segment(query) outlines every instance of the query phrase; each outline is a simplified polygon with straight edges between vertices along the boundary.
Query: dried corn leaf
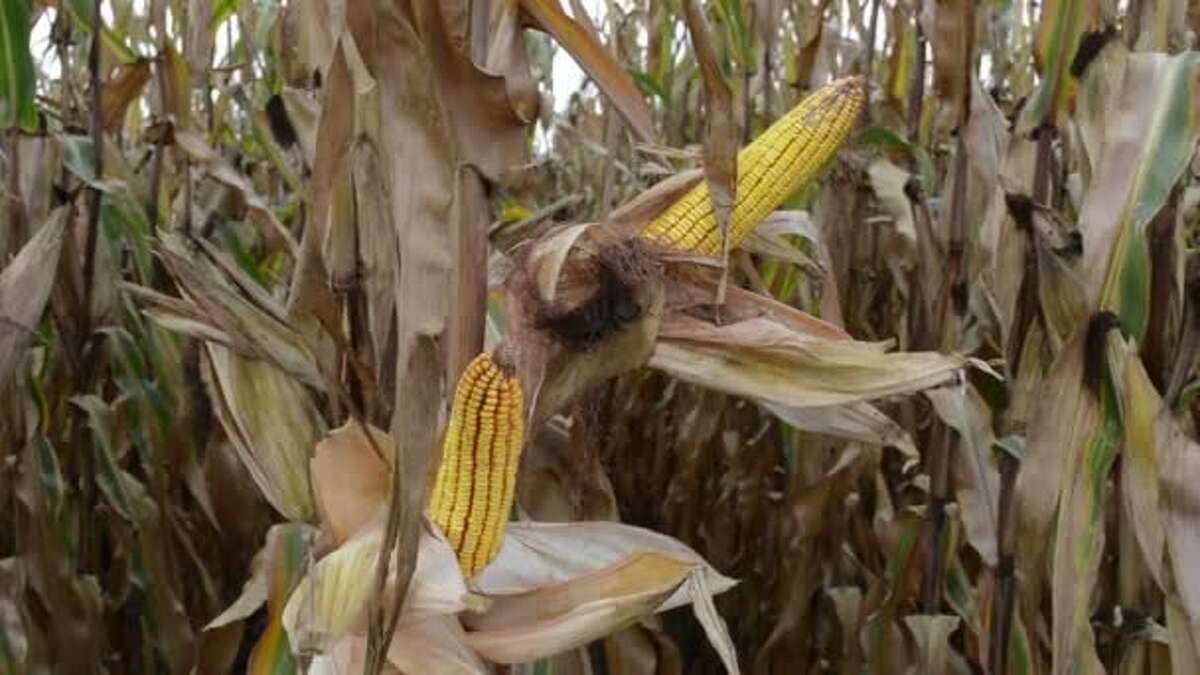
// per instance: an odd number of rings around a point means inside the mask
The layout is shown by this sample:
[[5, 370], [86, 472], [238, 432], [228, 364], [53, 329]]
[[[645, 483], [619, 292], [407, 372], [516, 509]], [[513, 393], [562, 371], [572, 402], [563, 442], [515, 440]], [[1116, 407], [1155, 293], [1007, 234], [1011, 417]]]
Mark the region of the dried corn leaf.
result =
[[927, 352], [885, 353], [883, 344], [828, 340], [796, 332], [770, 320], [759, 318], [721, 326], [684, 316], [672, 316], [664, 321], [649, 366], [695, 384], [760, 401], [798, 407], [815, 407], [850, 404], [897, 394], [914, 392], [946, 382], [964, 368], [967, 362], [961, 357]]
[[[737, 124], [734, 118], [732, 92], [721, 71], [707, 22], [697, 0], [685, 0], [683, 5], [685, 21], [702, 77], [705, 105], [705, 124], [703, 168], [711, 207], [720, 236], [722, 266], [728, 266], [728, 256], [731, 245], [729, 240], [732, 210], [736, 201], [739, 145]], [[725, 286], [723, 282], [718, 289], [718, 302], [723, 302]]]
[[310, 488], [308, 472], [309, 452], [325, 434], [323, 418], [310, 393], [294, 379], [269, 363], [243, 357], [217, 344], [207, 343], [205, 347], [206, 360], [205, 381], [216, 415], [262, 494], [275, 509], [290, 520], [311, 522], [316, 515]]
[[1140, 340], [1146, 331], [1150, 308], [1150, 258], [1146, 227], [1163, 206], [1191, 160], [1200, 131], [1200, 117], [1195, 106], [1200, 97], [1200, 53], [1188, 52], [1174, 56], [1159, 54], [1130, 54], [1121, 89], [1110, 105], [1115, 112], [1106, 121], [1104, 143], [1098, 170], [1081, 207], [1079, 220], [1084, 239], [1082, 267], [1091, 306], [1113, 311], [1120, 317], [1125, 333]]
[[598, 84], [629, 125], [631, 130], [642, 142], [652, 143], [655, 139], [652, 113], [633, 80], [626, 71], [605, 48], [579, 21], [568, 16], [564, 13], [558, 0], [520, 0], [521, 7], [536, 23], [539, 27], [553, 36], [556, 40]]
[[25, 244], [17, 255], [0, 273], [0, 383], [8, 383], [34, 335], [53, 287], [64, 235], [68, 210], [64, 208], [54, 212], [33, 238]]
[[893, 446], [913, 461], [919, 459], [919, 455], [909, 433], [885, 414], [871, 404], [862, 402], [830, 407], [798, 407], [764, 402], [764, 407], [782, 420], [799, 429], [845, 439], [856, 440], [883, 446]]
[[998, 561], [998, 537], [1000, 480], [999, 473], [992, 461], [992, 449], [995, 439], [992, 427], [992, 414], [975, 388], [965, 383], [961, 385], [927, 390], [923, 394], [933, 402], [935, 411], [944, 422], [958, 433], [960, 444], [954, 451], [952, 461], [955, 489], [968, 542], [978, 552], [985, 563], [994, 567]]
[[1130, 349], [1126, 357], [1122, 384], [1119, 388], [1124, 437], [1123, 456], [1120, 479], [1122, 506], [1132, 526], [1133, 533], [1141, 549], [1145, 566], [1159, 587], [1165, 589], [1162, 570], [1166, 536], [1160, 510], [1161, 497], [1159, 460], [1161, 439], [1157, 437], [1160, 430], [1167, 430], [1156, 423], [1159, 415], [1165, 413], [1162, 401], [1135, 351]]
[[150, 63], [146, 61], [138, 61], [121, 65], [103, 86], [101, 98], [101, 115], [104, 128], [110, 132], [117, 131], [124, 119], [125, 113], [129, 106], [141, 93], [150, 77]]
[[951, 634], [959, 627], [960, 620], [957, 616], [943, 615], [912, 615], [904, 618], [905, 623], [912, 635], [917, 648], [918, 658], [917, 672], [928, 675], [945, 675], [951, 672], [949, 656], [953, 653], [948, 641]]
[[1016, 480], [1014, 492], [1012, 529], [1004, 534], [1010, 543], [1024, 542], [1016, 549], [1018, 566], [1024, 577], [1022, 598], [1034, 604], [1040, 596], [1043, 581], [1044, 557], [1060, 496], [1081, 451], [1099, 420], [1098, 403], [1083, 390], [1084, 330], [1078, 328], [1032, 397], [1041, 403], [1033, 405], [1027, 436], [1027, 451]]
[[1200, 492], [1195, 477], [1200, 474], [1200, 443], [1187, 435], [1176, 420], [1168, 414], [1162, 414], [1156, 422], [1156, 432], [1160, 477], [1162, 515], [1164, 520], [1166, 545], [1178, 599], [1190, 623], [1193, 639], [1200, 638]]
[[[176, 302], [163, 302], [161, 296], [152, 292], [137, 291], [140, 296], [156, 304], [160, 316], [173, 314], [185, 320], [184, 326], [189, 326], [202, 319], [211, 327], [198, 337], [229, 336], [228, 346], [244, 356], [268, 361], [298, 380], [318, 389], [324, 389], [324, 381], [311, 351], [299, 334], [278, 318], [284, 314], [282, 308], [257, 304], [236, 291], [211, 264], [203, 262], [187, 252], [186, 245], [178, 240], [168, 240], [162, 252], [162, 259], [179, 284], [182, 292], [196, 308], [182, 315], [176, 314], [181, 308]], [[261, 302], [268, 297], [264, 294], [250, 297]]]
[[[1062, 675], [1104, 672], [1096, 650], [1094, 633], [1091, 623], [1091, 594], [1096, 587], [1105, 538], [1104, 507], [1108, 498], [1108, 474], [1118, 454], [1121, 440], [1121, 425], [1116, 398], [1111, 387], [1103, 383], [1097, 393], [1086, 389], [1080, 392], [1079, 399], [1090, 399], [1089, 403], [1080, 403], [1084, 408], [1091, 407], [1096, 415], [1091, 425], [1072, 426], [1072, 441], [1078, 441], [1078, 445], [1068, 445], [1066, 473], [1061, 484], [1062, 492], [1054, 541], [1051, 589], [1053, 610], [1052, 633], [1053, 675]], [[1076, 423], [1084, 421], [1077, 417], [1064, 417]], [[1120, 340], [1115, 335], [1109, 334], [1109, 340]]]

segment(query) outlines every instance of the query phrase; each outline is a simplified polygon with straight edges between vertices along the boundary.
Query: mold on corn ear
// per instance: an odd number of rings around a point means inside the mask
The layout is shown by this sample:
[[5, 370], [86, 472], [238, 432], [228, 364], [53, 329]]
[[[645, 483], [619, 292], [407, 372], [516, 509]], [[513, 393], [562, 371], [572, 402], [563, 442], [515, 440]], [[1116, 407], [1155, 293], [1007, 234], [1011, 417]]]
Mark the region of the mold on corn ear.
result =
[[443, 531], [456, 554], [464, 576], [469, 578], [493, 560], [498, 553], [512, 506], [521, 453], [524, 443], [524, 397], [521, 385], [510, 369], [485, 352], [476, 357], [463, 372], [457, 384], [448, 427], [445, 434], [442, 457], [428, 507], [429, 516]]
[[644, 365], [653, 352], [664, 301], [664, 273], [658, 247], [636, 235], [601, 224], [584, 224], [560, 228], [538, 239], [514, 257], [513, 269], [505, 284], [504, 305], [506, 340], [530, 401], [527, 419], [534, 426], [561, 410], [591, 386]]

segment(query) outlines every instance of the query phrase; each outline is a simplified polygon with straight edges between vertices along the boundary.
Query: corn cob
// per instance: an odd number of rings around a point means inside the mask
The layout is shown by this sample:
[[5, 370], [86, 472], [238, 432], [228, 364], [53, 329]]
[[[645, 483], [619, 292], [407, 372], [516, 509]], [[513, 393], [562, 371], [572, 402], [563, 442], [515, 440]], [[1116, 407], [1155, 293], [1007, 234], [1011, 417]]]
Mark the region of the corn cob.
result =
[[[793, 192], [813, 177], [835, 153], [854, 125], [865, 99], [862, 81], [858, 78], [847, 78], [826, 85], [815, 91], [743, 149], [738, 156], [736, 197], [729, 224], [729, 246], [733, 249]], [[642, 235], [668, 247], [709, 255], [721, 253], [721, 237], [711, 204], [707, 183], [702, 181], [648, 224]]]
[[443, 531], [457, 555], [463, 574], [469, 578], [489, 563], [498, 552], [513, 500], [517, 470], [523, 442], [523, 398], [519, 380], [505, 376], [489, 354], [482, 353], [471, 362], [460, 377], [443, 446], [443, 455], [428, 508], [429, 516]]

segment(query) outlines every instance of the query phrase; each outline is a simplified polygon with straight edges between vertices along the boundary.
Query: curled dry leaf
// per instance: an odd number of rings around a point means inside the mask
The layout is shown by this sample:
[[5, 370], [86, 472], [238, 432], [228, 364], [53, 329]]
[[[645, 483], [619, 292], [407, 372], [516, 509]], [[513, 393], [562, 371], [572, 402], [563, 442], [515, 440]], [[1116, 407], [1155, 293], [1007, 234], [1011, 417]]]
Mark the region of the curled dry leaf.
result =
[[861, 402], [838, 406], [822, 407], [799, 407], [767, 402], [763, 406], [777, 417], [796, 428], [844, 439], [856, 440], [883, 446], [893, 446], [911, 460], [919, 460], [919, 454], [908, 432], [877, 408], [868, 403]]
[[192, 254], [183, 240], [172, 238], [167, 240], [161, 253], [163, 261], [176, 280], [184, 296], [192, 308], [186, 310], [176, 301], [165, 301], [166, 296], [141, 289], [133, 289], [141, 298], [154, 304], [160, 317], [175, 317], [170, 327], [195, 329], [201, 339], [229, 338], [223, 344], [245, 357], [268, 361], [299, 381], [320, 390], [324, 389], [325, 383], [310, 349], [303, 338], [289, 325], [282, 320], [284, 309], [276, 307], [268, 294], [238, 292], [218, 267]]
[[760, 401], [799, 407], [817, 407], [849, 404], [897, 394], [914, 392], [949, 381], [968, 363], [960, 357], [929, 352], [884, 353], [885, 345], [843, 340], [830, 340], [795, 331], [763, 317], [720, 326], [687, 316], [670, 316], [664, 321], [649, 366], [695, 384]]

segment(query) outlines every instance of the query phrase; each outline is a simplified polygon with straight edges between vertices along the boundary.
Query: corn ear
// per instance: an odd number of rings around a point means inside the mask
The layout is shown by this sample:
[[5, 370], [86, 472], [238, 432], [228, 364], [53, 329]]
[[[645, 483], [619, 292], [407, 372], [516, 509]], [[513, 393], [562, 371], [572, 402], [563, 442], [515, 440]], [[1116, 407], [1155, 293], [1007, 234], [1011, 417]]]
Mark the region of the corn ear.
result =
[[[814, 176], [836, 152], [855, 124], [865, 99], [862, 81], [858, 78], [847, 78], [826, 85], [815, 91], [770, 127], [739, 153], [736, 198], [729, 225], [730, 249], [737, 247], [754, 228], [783, 203], [788, 196]], [[707, 183], [701, 182], [651, 221], [642, 236], [672, 248], [716, 256], [721, 250], [721, 236], [713, 211]]]
[[498, 552], [513, 500], [517, 470], [524, 438], [523, 397], [519, 381], [504, 374], [488, 353], [483, 353], [474, 359], [460, 377], [443, 446], [443, 454], [428, 509], [430, 518], [442, 529], [456, 553], [464, 575], [470, 577], [489, 563]]

